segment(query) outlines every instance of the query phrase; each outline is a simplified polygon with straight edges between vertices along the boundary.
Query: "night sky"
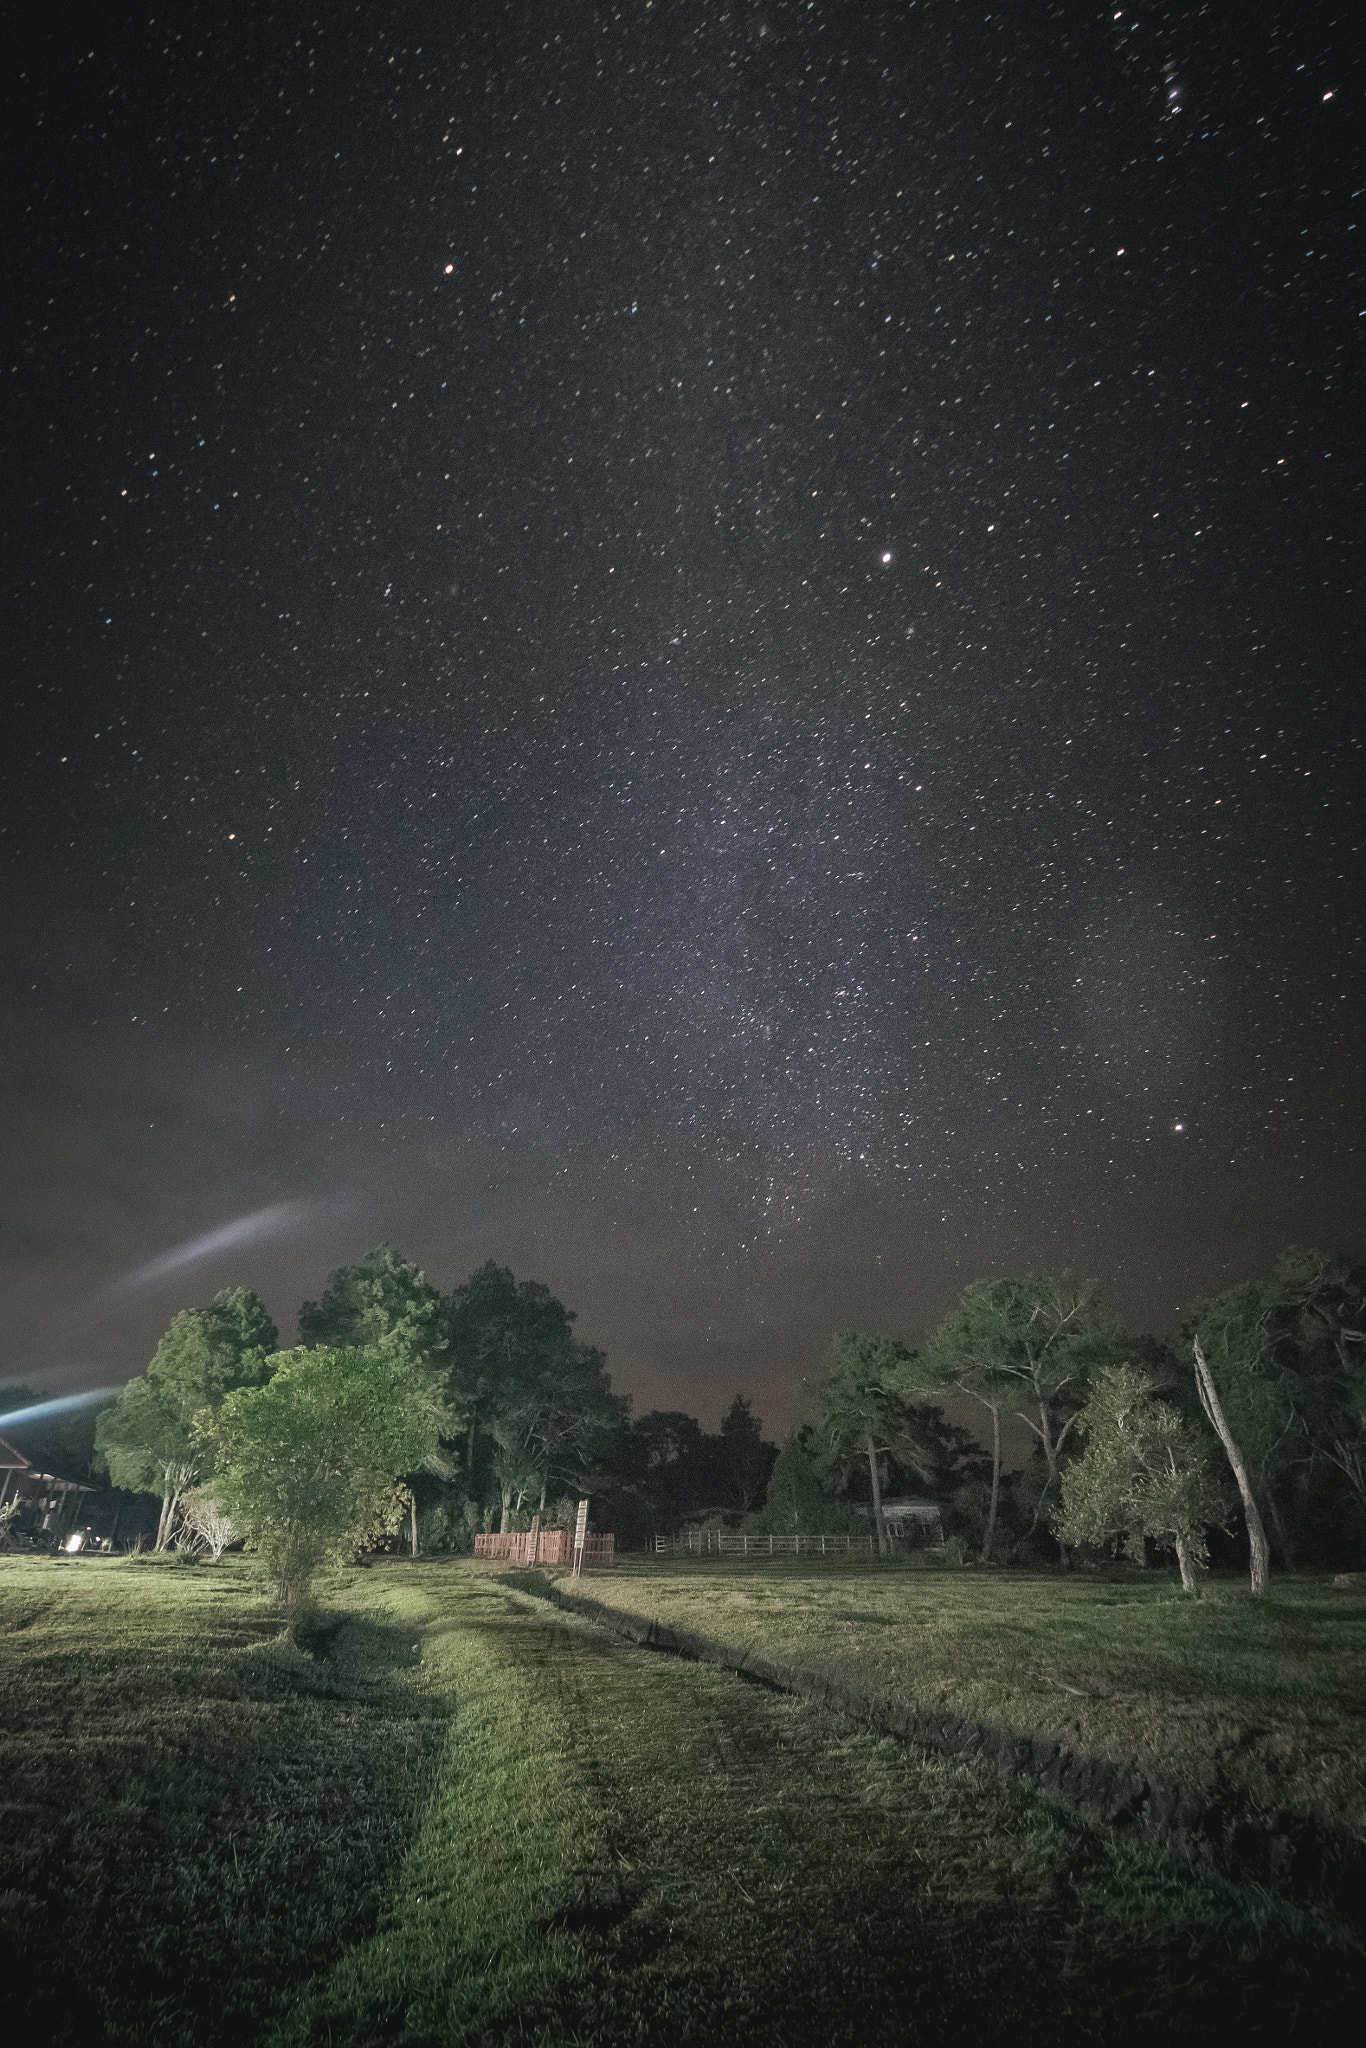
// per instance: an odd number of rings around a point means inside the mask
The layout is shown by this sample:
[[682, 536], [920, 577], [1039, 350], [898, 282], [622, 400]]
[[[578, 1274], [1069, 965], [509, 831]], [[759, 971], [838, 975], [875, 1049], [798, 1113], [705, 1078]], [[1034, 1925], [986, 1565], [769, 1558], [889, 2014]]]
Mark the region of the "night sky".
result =
[[780, 1429], [831, 1328], [860, 1322], [914, 1336], [969, 1277], [1042, 1264], [1094, 1275], [1121, 1316], [1156, 1330], [1290, 1240], [1361, 1242], [1363, 1088], [1363, 71], [1345, 7], [884, 4], [393, 4], [313, 10], [214, 3], [30, 31], [5, 88], [5, 324], [4, 1277], [0, 1372], [65, 1391], [137, 1371], [173, 1311], [237, 1280], [262, 1288], [284, 1329], [335, 1263], [389, 1238], [448, 1286], [490, 1256], [555, 1288], [636, 1402], [715, 1416], [739, 1386]]

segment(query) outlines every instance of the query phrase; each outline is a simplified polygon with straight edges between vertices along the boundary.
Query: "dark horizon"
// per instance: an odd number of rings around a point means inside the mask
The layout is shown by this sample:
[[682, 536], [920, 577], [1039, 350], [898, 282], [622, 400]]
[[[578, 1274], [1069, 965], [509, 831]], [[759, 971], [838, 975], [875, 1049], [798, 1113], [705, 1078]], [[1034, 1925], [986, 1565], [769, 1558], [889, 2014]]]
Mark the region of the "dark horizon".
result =
[[[4, 1091], [8, 1146], [0, 1377], [64, 1392], [138, 1372], [172, 1313], [236, 1282], [260, 1288], [286, 1340], [331, 1268], [388, 1239], [448, 1288], [489, 1257], [553, 1288], [636, 1404], [718, 1417], [738, 1388], [779, 1436], [832, 1329], [865, 1324], [915, 1338], [971, 1277], [1058, 1266], [1094, 1277], [1126, 1326], [1168, 1335], [1197, 1297], [1260, 1270], [1289, 1241], [1358, 1247], [1363, 1239], [1362, 464], [1361, 61], [1328, 8], [1209, 14], [1061, 4], [1022, 22], [950, 7], [645, 7], [609, 13], [407, 5], [319, 24], [209, 3], [188, 19], [33, 26], [4, 94], [12, 213], [7, 375]], [[196, 1264], [147, 1272], [174, 1249], [247, 1218], [266, 1219]]]

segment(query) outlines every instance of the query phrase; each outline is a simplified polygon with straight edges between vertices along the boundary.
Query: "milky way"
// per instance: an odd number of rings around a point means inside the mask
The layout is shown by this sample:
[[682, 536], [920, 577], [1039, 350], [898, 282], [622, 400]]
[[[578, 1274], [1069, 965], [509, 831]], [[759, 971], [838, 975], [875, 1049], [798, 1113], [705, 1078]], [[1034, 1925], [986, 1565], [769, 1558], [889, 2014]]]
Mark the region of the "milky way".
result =
[[[912, 1325], [959, 1279], [1018, 1260], [1081, 1264], [1147, 1321], [1287, 1237], [1359, 1233], [1361, 1105], [1361, 66], [1330, 9], [1029, 8], [640, 5], [610, 9], [384, 7], [312, 18], [241, 7], [33, 42], [7, 100], [23, 209], [11, 246], [7, 500], [12, 728], [4, 818], [20, 1144], [17, 1342], [33, 1350], [73, 1269], [91, 1286], [249, 1208], [339, 1196], [368, 1212], [278, 1281], [304, 1291], [358, 1231], [402, 1236], [447, 1279], [488, 1254], [543, 1272], [582, 1306], [629, 1384], [706, 1403], [705, 1366], [785, 1385], [836, 1320]], [[117, 1083], [86, 1072], [95, 1031]]]

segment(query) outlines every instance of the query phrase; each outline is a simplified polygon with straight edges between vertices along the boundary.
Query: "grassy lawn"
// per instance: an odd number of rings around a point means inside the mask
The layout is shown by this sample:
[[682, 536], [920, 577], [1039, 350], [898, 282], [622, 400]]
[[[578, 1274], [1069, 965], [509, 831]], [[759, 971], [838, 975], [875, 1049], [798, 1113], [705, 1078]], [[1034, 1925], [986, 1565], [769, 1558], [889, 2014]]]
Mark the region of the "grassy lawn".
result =
[[943, 1761], [930, 1760], [719, 1671], [639, 1650], [524, 1594], [500, 1566], [396, 1563], [339, 1577], [311, 1657], [281, 1643], [249, 1569], [0, 1560], [0, 1714], [5, 1734], [0, 1884], [8, 1948], [0, 1988], [26, 2038], [159, 2043], [668, 2043], [1193, 2041], [1241, 2024], [1253, 2038], [1318, 2042], [1348, 2027], [1366, 1989], [1366, 1951], [1345, 1921], [1198, 1870]]
[[323, 1665], [287, 1645], [249, 1567], [229, 1560], [209, 1571], [156, 1561], [0, 1559], [0, 2010], [11, 2038], [61, 2042], [252, 2040], [289, 1993], [376, 1922], [446, 1738], [446, 1721], [413, 1673], [415, 1633], [384, 1614], [356, 1617]]
[[1242, 1584], [1211, 1581], [1193, 1601], [1158, 1573], [1109, 1579], [941, 1568], [764, 1566], [625, 1559], [613, 1573], [585, 1580], [585, 1590], [616, 1606], [814, 1671], [878, 1697], [912, 1700], [1128, 1761], [1210, 1796], [1226, 1787], [1255, 1814], [1300, 1810], [1366, 1837], [1366, 1586], [1336, 1590], [1325, 1577], [1279, 1579], [1265, 1601], [1253, 1601]]

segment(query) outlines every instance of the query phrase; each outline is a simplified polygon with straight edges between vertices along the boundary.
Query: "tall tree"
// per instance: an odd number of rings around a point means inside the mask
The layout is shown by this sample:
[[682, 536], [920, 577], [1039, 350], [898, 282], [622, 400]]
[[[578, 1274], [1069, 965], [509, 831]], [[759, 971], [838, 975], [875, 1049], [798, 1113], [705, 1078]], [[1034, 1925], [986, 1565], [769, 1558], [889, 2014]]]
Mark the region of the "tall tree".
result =
[[887, 1457], [927, 1478], [933, 1469], [933, 1457], [913, 1407], [915, 1384], [913, 1353], [894, 1339], [870, 1333], [847, 1332], [836, 1335], [811, 1395], [813, 1433], [827, 1467], [845, 1481], [855, 1464], [866, 1460], [872, 1495], [874, 1524], [880, 1553], [886, 1554], [891, 1547], [882, 1511], [882, 1461]]
[[1354, 1488], [1351, 1444], [1361, 1429], [1359, 1387], [1366, 1364], [1366, 1265], [1296, 1246], [1280, 1254], [1270, 1272], [1237, 1285], [1200, 1305], [1186, 1332], [1197, 1343], [1227, 1431], [1239, 1449], [1257, 1516], [1264, 1509], [1284, 1561], [1293, 1566], [1295, 1556], [1294, 1505], [1316, 1460], [1328, 1464]]
[[[531, 1464], [540, 1467], [544, 1489], [556, 1482], [577, 1486], [586, 1484], [604, 1445], [623, 1428], [628, 1404], [613, 1393], [602, 1353], [574, 1337], [574, 1315], [541, 1282], [517, 1281], [510, 1270], [489, 1261], [453, 1292], [446, 1305], [450, 1389], [466, 1418], [468, 1468], [471, 1476], [495, 1463], [524, 1476]], [[497, 1479], [506, 1521], [510, 1510], [503, 1477]]]
[[1217, 1386], [1197, 1335], [1192, 1339], [1197, 1390], [1202, 1408], [1222, 1443], [1242, 1501], [1249, 1543], [1251, 1591], [1255, 1595], [1263, 1594], [1269, 1581], [1269, 1549], [1260, 1512], [1241, 1445], [1235, 1438], [1226, 1418]]
[[127, 1383], [114, 1405], [97, 1419], [95, 1452], [117, 1486], [162, 1495], [156, 1547], [162, 1550], [172, 1537], [179, 1495], [212, 1472], [215, 1456], [213, 1433], [216, 1416], [226, 1395], [237, 1388], [261, 1384], [269, 1375], [278, 1333], [262, 1301], [250, 1289], [234, 1288], [221, 1291], [207, 1307], [179, 1312], [160, 1341], [144, 1375]]
[[1002, 1413], [1016, 1414], [1036, 1436], [1045, 1464], [1045, 1479], [1035, 1511], [1035, 1527], [1048, 1503], [1056, 1499], [1061, 1460], [1087, 1392], [1091, 1371], [1116, 1357], [1116, 1337], [1097, 1303], [1094, 1286], [1059, 1275], [972, 1282], [933, 1332], [924, 1349], [919, 1375], [924, 1386], [967, 1394], [991, 1412], [993, 1469], [991, 1501], [982, 1556], [990, 1558], [1000, 1495]]
[[747, 1511], [754, 1507], [762, 1496], [776, 1456], [776, 1447], [764, 1443], [761, 1421], [753, 1415], [750, 1401], [737, 1392], [731, 1406], [721, 1420], [719, 1435], [718, 1477], [727, 1505]]

